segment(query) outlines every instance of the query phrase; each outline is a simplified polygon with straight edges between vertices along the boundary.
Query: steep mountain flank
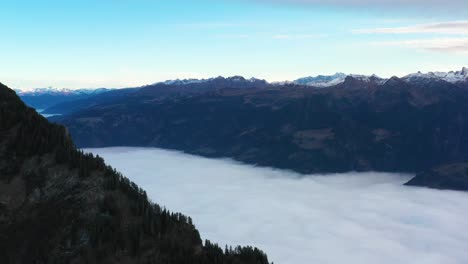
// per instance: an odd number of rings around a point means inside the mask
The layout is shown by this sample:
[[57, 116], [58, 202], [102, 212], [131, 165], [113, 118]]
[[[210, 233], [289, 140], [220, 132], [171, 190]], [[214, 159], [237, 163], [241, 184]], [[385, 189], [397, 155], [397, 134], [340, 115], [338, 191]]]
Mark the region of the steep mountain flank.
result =
[[172, 213], [149, 201], [144, 191], [104, 163], [101, 158], [78, 151], [74, 146], [64, 127], [51, 124], [32, 109], [25, 106], [12, 90], [0, 84], [0, 263], [186, 263], [252, 263], [259, 264], [268, 263], [266, 255], [258, 249], [250, 247], [241, 247], [223, 250], [209, 241], [202, 243], [200, 236], [189, 217], [176, 213]]

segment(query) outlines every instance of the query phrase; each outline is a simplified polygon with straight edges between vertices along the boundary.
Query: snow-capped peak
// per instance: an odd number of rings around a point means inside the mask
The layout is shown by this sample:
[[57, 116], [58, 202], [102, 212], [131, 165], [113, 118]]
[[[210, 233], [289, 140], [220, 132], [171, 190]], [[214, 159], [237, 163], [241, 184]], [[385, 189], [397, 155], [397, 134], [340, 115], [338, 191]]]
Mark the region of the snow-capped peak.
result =
[[435, 72], [421, 73], [420, 71], [416, 73], [410, 74], [403, 77], [403, 80], [408, 81], [416, 81], [420, 79], [424, 79], [443, 80], [452, 83], [456, 83], [461, 82], [468, 81], [468, 68], [464, 67], [463, 67], [461, 71], [439, 72]]
[[215, 78], [201, 79], [182, 79], [168, 80], [160, 83], [167, 85], [184, 85], [198, 83], [206, 83], [211, 81], [220, 80], [226, 80], [234, 82], [248, 82], [252, 83], [260, 81], [265, 82], [267, 82], [266, 81], [255, 78], [245, 79], [244, 77], [240, 76], [234, 76], [225, 78], [225, 77], [220, 76]]
[[33, 96], [46, 95], [46, 94], [51, 95], [78, 95], [97, 94], [105, 92], [112, 90], [112, 89], [105, 88], [89, 89], [78, 89], [58, 88], [48, 87], [46, 88], [38, 88], [26, 90], [17, 89], [16, 91], [18, 95], [24, 96], [25, 95]]
[[300, 85], [304, 85], [318, 87], [326, 87], [336, 85], [343, 82], [346, 79], [347, 75], [339, 72], [340, 73], [336, 73], [333, 75], [325, 75], [311, 76], [298, 79], [294, 81], [292, 82]]
[[208, 81], [204, 79], [176, 79], [174, 80], [169, 80], [162, 82], [163, 84], [170, 85], [183, 85], [195, 83], [200, 83]]
[[383, 78], [382, 78], [374, 74], [370, 75], [371, 76], [365, 75], [351, 74], [349, 76], [361, 81], [368, 82], [375, 82], [378, 84], [382, 84], [386, 82], [388, 80]]
[[335, 73], [337, 74], [327, 76], [325, 75], [319, 75], [315, 77], [307, 77], [298, 79], [293, 82], [295, 84], [311, 86], [323, 88], [333, 86], [344, 82], [348, 76], [353, 78], [359, 80], [367, 82], [373, 81], [379, 84], [383, 84], [386, 80], [381, 78], [374, 74], [370, 76], [367, 75], [353, 74], [348, 75], [343, 73]]

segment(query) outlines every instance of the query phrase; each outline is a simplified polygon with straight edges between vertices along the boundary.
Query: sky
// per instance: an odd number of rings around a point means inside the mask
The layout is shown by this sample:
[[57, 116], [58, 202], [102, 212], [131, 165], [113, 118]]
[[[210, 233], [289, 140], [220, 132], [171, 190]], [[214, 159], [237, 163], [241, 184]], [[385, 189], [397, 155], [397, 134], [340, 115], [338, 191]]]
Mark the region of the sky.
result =
[[300, 77], [341, 72], [352, 74], [376, 74], [383, 77], [399, 76], [418, 71], [439, 71], [458, 70], [468, 65], [468, 2], [464, 0], [252, 0], [206, 0], [194, 1], [172, 0], [86, 0], [74, 1], [52, 0], [2, 0], [0, 11], [0, 82], [16, 89], [28, 89], [42, 87], [68, 88], [131, 87], [177, 78], [203, 78], [239, 75], [275, 81], [293, 80]]
[[260, 248], [268, 254], [270, 261], [280, 264], [315, 263], [344, 263], [351, 264], [374, 263], [384, 264], [407, 263], [430, 264], [466, 264], [468, 260], [466, 223], [468, 215], [468, 193], [402, 186], [413, 175], [380, 173], [351, 173], [327, 175], [312, 175], [304, 176], [288, 171], [248, 166], [228, 160], [208, 159], [160, 149], [128, 148], [90, 149], [104, 158], [107, 163], [116, 168], [147, 191], [149, 198], [172, 211], [178, 211], [191, 216], [202, 237], [220, 245], [252, 245]]

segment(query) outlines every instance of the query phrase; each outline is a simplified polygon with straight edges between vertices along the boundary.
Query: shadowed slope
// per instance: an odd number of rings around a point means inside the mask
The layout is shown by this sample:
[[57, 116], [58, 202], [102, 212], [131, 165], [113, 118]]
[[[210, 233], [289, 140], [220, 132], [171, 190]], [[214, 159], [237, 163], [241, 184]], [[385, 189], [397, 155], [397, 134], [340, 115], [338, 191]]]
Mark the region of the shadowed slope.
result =
[[32, 109], [25, 106], [12, 90], [0, 84], [0, 258], [3, 263], [213, 263], [268, 263], [266, 255], [256, 248], [240, 247], [225, 251], [207, 240], [203, 245], [201, 239], [190, 218], [178, 213], [172, 213], [149, 201], [144, 191], [104, 163], [101, 158], [78, 151], [73, 144], [64, 127], [51, 124]]

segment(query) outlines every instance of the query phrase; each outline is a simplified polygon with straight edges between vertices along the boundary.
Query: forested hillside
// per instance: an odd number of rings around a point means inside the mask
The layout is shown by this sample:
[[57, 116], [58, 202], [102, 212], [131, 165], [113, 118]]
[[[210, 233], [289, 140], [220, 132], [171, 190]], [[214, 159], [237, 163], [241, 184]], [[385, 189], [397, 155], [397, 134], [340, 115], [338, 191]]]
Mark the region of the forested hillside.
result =
[[187, 263], [231, 263], [264, 264], [268, 263], [267, 256], [258, 249], [250, 247], [221, 248], [210, 241], [203, 242], [190, 217], [177, 213], [173, 213], [149, 200], [144, 190], [104, 163], [103, 159], [77, 150], [64, 127], [51, 124], [32, 109], [25, 106], [12, 90], [0, 83], [0, 263], [166, 263], [170, 264]]

